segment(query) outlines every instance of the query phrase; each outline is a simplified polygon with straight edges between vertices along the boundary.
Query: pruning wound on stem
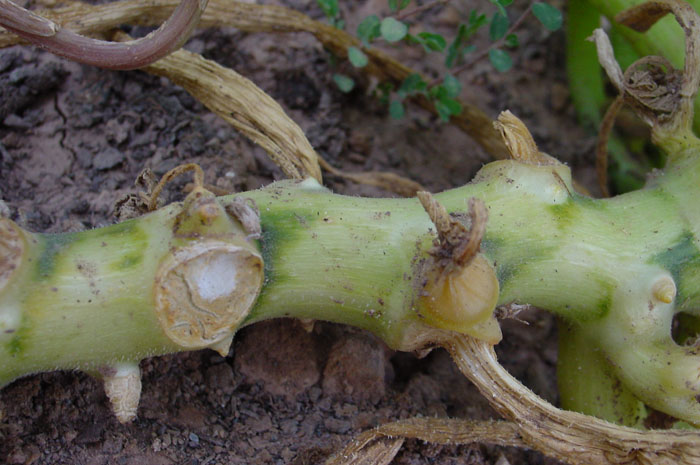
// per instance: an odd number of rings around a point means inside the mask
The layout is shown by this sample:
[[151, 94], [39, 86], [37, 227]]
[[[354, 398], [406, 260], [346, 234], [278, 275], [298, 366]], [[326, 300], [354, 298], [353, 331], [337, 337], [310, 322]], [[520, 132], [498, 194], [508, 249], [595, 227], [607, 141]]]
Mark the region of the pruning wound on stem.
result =
[[[249, 206], [244, 199], [237, 203], [238, 208], [228, 209], [218, 202], [212, 193], [203, 188], [203, 172], [197, 164], [186, 164], [175, 168], [165, 174], [151, 194], [150, 207], [155, 208], [159, 193], [167, 182], [178, 175], [190, 170], [194, 171], [195, 187], [185, 200], [182, 211], [175, 219], [173, 232], [176, 247], [160, 266], [154, 283], [155, 309], [160, 325], [169, 339], [184, 348], [196, 348], [209, 347], [226, 356], [235, 332], [252, 307], [260, 291], [263, 281], [263, 260], [255, 245], [249, 241], [249, 235], [259, 234], [258, 208]], [[231, 210], [236, 216], [228, 215]]]

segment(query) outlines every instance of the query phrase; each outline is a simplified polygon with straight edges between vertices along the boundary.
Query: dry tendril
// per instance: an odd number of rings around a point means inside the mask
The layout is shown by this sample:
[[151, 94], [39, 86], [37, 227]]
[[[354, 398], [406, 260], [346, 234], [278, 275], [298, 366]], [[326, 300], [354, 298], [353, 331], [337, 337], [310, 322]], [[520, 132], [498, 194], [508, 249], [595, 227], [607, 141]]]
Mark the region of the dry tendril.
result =
[[158, 207], [158, 198], [166, 184], [175, 178], [189, 171], [194, 171], [194, 181], [195, 189], [203, 187], [204, 176], [202, 168], [198, 164], [192, 163], [177, 166], [166, 173], [165, 173], [161, 179], [151, 192], [148, 204], [148, 211], [155, 211]]

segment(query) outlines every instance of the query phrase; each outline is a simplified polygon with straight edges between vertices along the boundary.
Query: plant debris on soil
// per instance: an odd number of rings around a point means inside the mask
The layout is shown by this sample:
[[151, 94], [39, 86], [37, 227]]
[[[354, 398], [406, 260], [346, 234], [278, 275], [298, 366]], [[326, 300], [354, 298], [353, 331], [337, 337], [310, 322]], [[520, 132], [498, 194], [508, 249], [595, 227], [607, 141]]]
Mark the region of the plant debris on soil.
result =
[[[493, 418], [497, 416], [442, 349], [420, 360], [411, 354], [391, 352], [373, 335], [339, 325], [317, 322], [310, 333], [294, 320], [278, 320], [241, 329], [227, 358], [208, 350], [143, 360], [143, 391], [136, 421], [120, 425], [112, 414], [101, 383], [81, 372], [49, 372], [19, 379], [0, 391], [0, 462], [11, 464], [319, 464], [358, 433], [383, 423], [413, 416]], [[54, 233], [98, 227], [113, 223], [113, 204], [125, 194], [137, 191], [132, 182], [146, 166], [159, 175], [184, 162], [201, 164], [206, 182], [231, 192], [258, 188], [284, 176], [267, 155], [179, 88], [162, 79], [139, 71], [111, 72], [71, 63], [31, 47], [12, 47], [0, 51], [0, 195], [11, 211], [11, 218], [29, 230]], [[385, 107], [370, 95], [373, 83], [346, 64], [335, 64], [315, 39], [307, 34], [249, 34], [228, 28], [197, 32], [185, 47], [240, 72], [276, 99], [305, 132], [314, 148], [333, 165], [348, 171], [387, 170], [417, 181], [433, 192], [465, 184], [490, 157], [466, 135], [412, 106], [402, 120], [391, 120]], [[594, 138], [578, 128], [565, 87], [563, 32], [548, 33], [533, 23], [523, 28], [513, 70], [501, 75], [485, 61], [460, 76], [463, 97], [494, 116], [508, 108], [525, 121], [541, 149], [569, 164], [580, 183], [590, 187], [594, 178], [593, 158]], [[514, 320], [503, 321], [504, 339], [497, 347], [502, 364], [540, 396], [556, 404], [556, 323], [543, 311], [531, 311]], [[482, 445], [442, 446], [407, 441], [392, 464], [558, 464], [533, 451]], [[435, 30], [452, 30], [470, 10], [459, 2], [425, 13], [420, 23]], [[387, 53], [430, 76], [435, 74], [438, 61], [418, 48], [391, 47]], [[385, 7], [385, 2], [368, 0], [343, 4], [348, 30], [353, 31], [360, 19]], [[324, 183], [335, 192], [367, 196], [391, 196], [380, 188], [356, 185], [327, 174]], [[340, 68], [360, 82], [351, 94], [341, 94], [331, 78]], [[291, 0], [286, 4], [321, 20], [322, 14], [313, 0]], [[185, 178], [168, 185], [170, 200], [182, 199]], [[489, 1], [473, 6], [489, 12]]]

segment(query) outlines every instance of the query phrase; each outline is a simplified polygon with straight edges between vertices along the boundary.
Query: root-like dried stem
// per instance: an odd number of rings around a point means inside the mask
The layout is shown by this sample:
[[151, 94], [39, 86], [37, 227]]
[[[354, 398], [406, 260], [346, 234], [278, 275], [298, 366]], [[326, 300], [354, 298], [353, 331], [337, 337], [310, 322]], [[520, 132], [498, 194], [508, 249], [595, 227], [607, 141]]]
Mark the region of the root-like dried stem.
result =
[[676, 430], [662, 431], [641, 431], [616, 425], [591, 417], [558, 409], [537, 396], [509, 374], [498, 362], [493, 348], [488, 344], [466, 336], [454, 335], [445, 342], [445, 346], [464, 375], [472, 381], [494, 408], [506, 418], [516, 424], [523, 442], [534, 449], [572, 464], [603, 464], [690, 465], [700, 463], [700, 436], [697, 432]]
[[606, 112], [601, 123], [598, 138], [596, 144], [596, 170], [599, 186], [604, 197], [609, 197], [610, 193], [608, 187], [608, 179], [607, 175], [608, 165], [608, 154], [607, 147], [610, 134], [614, 126], [615, 118], [625, 102], [619, 97], [615, 99]]
[[405, 197], [414, 197], [418, 191], [424, 190], [422, 186], [418, 183], [407, 178], [390, 172], [380, 172], [376, 171], [364, 172], [346, 172], [336, 168], [331, 165], [321, 157], [319, 156], [319, 163], [323, 169], [336, 176], [361, 184], [376, 186]]
[[[354, 462], [355, 457], [361, 456], [372, 442], [382, 438], [403, 439], [416, 439], [432, 443], [451, 445], [479, 443], [484, 443], [504, 446], [527, 447], [521, 438], [517, 426], [513, 423], [502, 421], [479, 421], [443, 418], [411, 418], [386, 424], [360, 434], [355, 438], [341, 451], [335, 454], [326, 461], [326, 465], [347, 465]], [[390, 449], [385, 445], [383, 449]]]

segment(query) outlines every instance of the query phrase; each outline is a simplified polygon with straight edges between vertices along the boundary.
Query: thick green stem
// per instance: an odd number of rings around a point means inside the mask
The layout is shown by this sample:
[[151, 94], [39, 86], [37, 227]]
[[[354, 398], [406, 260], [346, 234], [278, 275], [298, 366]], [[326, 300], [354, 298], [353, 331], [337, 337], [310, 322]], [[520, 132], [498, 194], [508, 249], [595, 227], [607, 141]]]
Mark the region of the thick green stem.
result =
[[[204, 347], [226, 350], [231, 336], [239, 326], [277, 317], [309, 318], [346, 323], [372, 331], [396, 349], [411, 350], [431, 343], [433, 335], [420, 298], [425, 292], [422, 267], [435, 240], [434, 227], [417, 199], [367, 199], [336, 195], [310, 181], [277, 183], [260, 190], [218, 198], [209, 214], [190, 200], [128, 222], [97, 230], [59, 235], [27, 235], [26, 253], [0, 293], [0, 323], [4, 329], [0, 354], [0, 378], [5, 382], [29, 372], [61, 368], [78, 368], [95, 371], [152, 355]], [[615, 376], [637, 397], [656, 408], [696, 423], [700, 421], [696, 375], [700, 365], [698, 357], [671, 341], [671, 319], [676, 311], [695, 313], [700, 295], [700, 207], [693, 197], [700, 174], [700, 164], [689, 157], [681, 157], [645, 189], [606, 200], [594, 200], [574, 193], [568, 168], [561, 164], [535, 165], [510, 160], [485, 165], [471, 184], [435, 196], [456, 218], [466, 218], [469, 198], [480, 198], [488, 208], [489, 218], [481, 249], [494, 268], [500, 284], [499, 304], [528, 303], [556, 312], [609, 361]], [[213, 312], [203, 304], [205, 297], [243, 274], [240, 270], [229, 279], [215, 249], [197, 252], [213, 275], [170, 264], [192, 253], [182, 251], [224, 242], [241, 251], [240, 225], [230, 207], [252, 201], [258, 206], [262, 233], [258, 243], [264, 262], [264, 283], [255, 305], [224, 325], [229, 335], [211, 335], [204, 316], [186, 324], [184, 334], [180, 315], [163, 320], [163, 301], [172, 309], [180, 302], [205, 316]], [[165, 275], [177, 277], [173, 292], [164, 294]], [[255, 247], [244, 255], [255, 266]]]

